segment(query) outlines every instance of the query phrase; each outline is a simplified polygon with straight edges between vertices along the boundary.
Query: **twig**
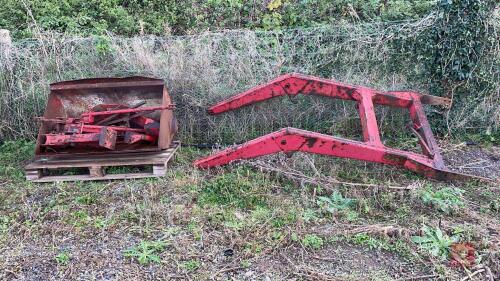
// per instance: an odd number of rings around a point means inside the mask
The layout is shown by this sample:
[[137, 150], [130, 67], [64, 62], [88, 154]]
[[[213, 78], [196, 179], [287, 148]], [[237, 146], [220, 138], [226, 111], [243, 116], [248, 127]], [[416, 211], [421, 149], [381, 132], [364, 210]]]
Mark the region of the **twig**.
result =
[[216, 279], [214, 278], [220, 274], [227, 272], [239, 270], [244, 269], [243, 267], [239, 266], [238, 267], [224, 268], [220, 270], [214, 274], [212, 275], [210, 279]]
[[494, 277], [492, 272], [490, 268], [488, 266], [484, 265], [483, 266], [484, 270], [485, 269], [487, 276], [489, 280], [490, 281], [494, 281]]
[[19, 278], [20, 276], [16, 273], [8, 269], [5, 269], [4, 271], [13, 275], [14, 275], [15, 278]]
[[481, 160], [465, 164], [457, 167], [458, 168], [460, 169], [469, 167], [471, 165], [475, 165], [480, 164], [486, 162], [486, 160], [482, 159], [484, 160]]
[[304, 157], [306, 158], [311, 168], [312, 170], [313, 168], [313, 170], [316, 175], [316, 176], [320, 177], [321, 175], [317, 169], [314, 163], [309, 156]]
[[429, 275], [425, 275], [419, 276], [408, 277], [397, 279], [395, 279], [395, 281], [412, 280], [416, 280], [430, 278], [436, 277], [439, 275], [433, 274]]
[[313, 270], [308, 269], [303, 272], [297, 271], [292, 273], [295, 275], [301, 276], [303, 277], [307, 277], [307, 280], [311, 280], [330, 281], [339, 281], [342, 279], [337, 279], [324, 274]]
[[330, 261], [337, 261], [340, 259], [336, 258], [321, 257], [317, 256], [311, 256], [314, 258], [319, 260]]
[[288, 264], [292, 266], [295, 270], [292, 274], [305, 277], [309, 280], [331, 281], [340, 281], [343, 279], [339, 279], [314, 270], [308, 267], [304, 266], [299, 266], [295, 264], [287, 257], [282, 253], [280, 253], [280, 257], [281, 256], [285, 259]]
[[46, 58], [48, 58], [48, 53], [45, 45], [43, 41], [42, 34], [42, 30], [38, 24], [34, 16], [33, 15], [32, 11], [28, 4], [27, 4], [25, 0], [23, 0], [21, 1], [26, 10], [26, 11], [32, 20], [34, 24], [38, 34], [37, 34], [41, 43], [43, 52], [44, 52]]
[[466, 281], [467, 279], [471, 279], [472, 281], [472, 277], [473, 277], [478, 274], [485, 271], [485, 269], [483, 268], [480, 269], [471, 274], [467, 276], [460, 280], [462, 281]]
[[481, 169], [488, 168], [494, 166], [493, 164], [491, 165], [484, 166], [472, 167], [461, 167], [458, 169]]
[[[246, 163], [256, 168], [272, 172], [276, 172], [289, 178], [295, 180], [302, 182], [305, 182], [318, 185], [342, 185], [354, 187], [381, 188], [379, 187], [384, 188], [398, 190], [413, 190], [418, 188], [418, 186], [389, 186], [373, 184], [360, 183], [346, 182], [335, 179], [329, 177], [325, 178], [325, 177], [317, 179], [308, 176], [298, 172], [292, 172], [266, 165], [263, 164], [256, 161], [246, 161]], [[317, 173], [317, 171], [314, 172]]]

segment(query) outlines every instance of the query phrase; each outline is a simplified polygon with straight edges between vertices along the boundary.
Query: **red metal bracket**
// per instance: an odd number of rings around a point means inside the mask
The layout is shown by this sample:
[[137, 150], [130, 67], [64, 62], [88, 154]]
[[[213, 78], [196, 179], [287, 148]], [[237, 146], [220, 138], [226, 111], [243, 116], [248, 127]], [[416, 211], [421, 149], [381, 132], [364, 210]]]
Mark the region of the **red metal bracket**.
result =
[[[241, 145], [221, 151], [211, 156], [194, 161], [194, 165], [201, 168], [207, 168], [227, 164], [235, 160], [252, 158], [281, 151], [286, 152], [298, 151], [380, 163], [402, 167], [428, 177], [444, 180], [459, 178], [469, 178], [473, 176], [452, 172], [445, 167], [440, 151], [425, 114], [422, 104], [450, 106], [449, 99], [412, 92], [383, 92], [368, 88], [348, 85], [337, 82], [299, 74], [286, 74], [263, 85], [255, 87], [238, 95], [223, 101], [209, 108], [209, 114], [217, 114], [276, 97], [286, 95], [294, 96], [298, 94], [311, 95], [320, 95], [340, 99], [357, 101], [364, 141], [359, 142], [292, 128], [283, 129], [247, 142]], [[412, 123], [412, 129], [417, 135], [424, 154], [419, 154], [387, 147], [383, 144], [381, 140], [374, 109], [374, 104], [408, 109]]]
[[[96, 116], [105, 116], [121, 114], [130, 113], [147, 112], [158, 111], [156, 110], [175, 109], [175, 105], [171, 104], [170, 105], [162, 106], [147, 107], [139, 108], [130, 108], [120, 109], [101, 111], [92, 111], [81, 114], [81, 119], [83, 123], [86, 123], [93, 124]], [[117, 106], [115, 105], [107, 105], [108, 107], [113, 106]]]

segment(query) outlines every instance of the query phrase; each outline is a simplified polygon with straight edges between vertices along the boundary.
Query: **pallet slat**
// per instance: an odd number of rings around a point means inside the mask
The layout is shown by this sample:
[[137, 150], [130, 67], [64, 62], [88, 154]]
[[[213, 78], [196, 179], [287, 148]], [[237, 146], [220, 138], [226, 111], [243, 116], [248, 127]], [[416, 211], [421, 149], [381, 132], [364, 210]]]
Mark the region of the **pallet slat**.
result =
[[40, 178], [41, 176], [41, 171], [39, 170], [27, 170], [25, 171], [26, 179], [29, 180], [35, 180]]
[[[102, 155], [85, 158], [79, 156], [74, 159], [64, 158], [66, 159], [48, 159], [37, 160], [25, 166], [26, 179], [35, 182], [79, 181], [99, 180], [127, 179], [153, 177], [160, 177], [165, 175], [167, 168], [167, 163], [173, 156], [176, 151], [180, 146], [180, 142], [174, 141], [169, 149], [155, 152], [150, 152], [146, 153], [142, 152], [132, 153], [127, 153], [123, 155], [113, 154], [106, 157]], [[125, 167], [130, 166], [148, 166], [152, 167], [152, 172], [129, 173], [117, 174], [105, 174], [105, 167], [119, 167], [121, 166]], [[47, 169], [50, 170], [64, 169], [65, 168], [87, 168], [90, 174], [70, 175], [44, 175], [43, 171]]]
[[157, 176], [162, 176], [166, 174], [166, 169], [167, 169], [166, 165], [153, 165], [153, 174]]
[[127, 179], [134, 179], [143, 178], [160, 177], [154, 175], [150, 173], [132, 173], [130, 174], [111, 174], [105, 175], [101, 177], [92, 177], [89, 175], [80, 175], [58, 176], [45, 176], [32, 181], [34, 182], [52, 182], [75, 181], [91, 181], [104, 180]]
[[134, 156], [128, 155], [121, 156], [117, 155], [111, 155], [107, 158], [99, 157], [91, 157], [84, 159], [73, 159], [75, 160], [67, 159], [62, 160], [56, 159], [47, 159], [34, 161], [26, 166], [25, 169], [50, 168], [69, 168], [77, 166], [78, 167], [91, 167], [95, 165], [108, 166], [119, 166], [126, 165], [123, 163], [132, 163], [129, 165], [152, 164], [159, 164], [163, 163], [164, 159], [176, 151], [176, 149], [171, 148], [164, 151], [144, 154], [140, 153]]

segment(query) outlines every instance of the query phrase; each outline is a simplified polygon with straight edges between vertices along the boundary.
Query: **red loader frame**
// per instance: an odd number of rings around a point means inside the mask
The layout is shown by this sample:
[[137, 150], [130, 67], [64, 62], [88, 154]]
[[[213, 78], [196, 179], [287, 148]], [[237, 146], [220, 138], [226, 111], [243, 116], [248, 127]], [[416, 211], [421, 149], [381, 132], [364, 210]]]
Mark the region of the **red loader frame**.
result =
[[[337, 82], [299, 74], [285, 74], [263, 85], [255, 87], [238, 95], [225, 100], [209, 108], [209, 114], [218, 114], [269, 99], [283, 95], [295, 96], [299, 94], [325, 96], [339, 99], [357, 101], [364, 141], [360, 142], [293, 128], [285, 128], [234, 147], [223, 150], [213, 155], [195, 161], [194, 165], [200, 168], [208, 168], [227, 164], [235, 160], [255, 158], [259, 156], [281, 152], [293, 152], [298, 151], [380, 163], [402, 167], [427, 177], [442, 180], [450, 180], [460, 178], [469, 178], [473, 176], [450, 171], [445, 166], [440, 151], [425, 114], [423, 104], [450, 106], [450, 99], [410, 92], [383, 92], [368, 88], [348, 85]], [[381, 140], [374, 109], [374, 104], [408, 109], [412, 123], [412, 131], [417, 135], [424, 154], [415, 153], [387, 147], [383, 144]]]

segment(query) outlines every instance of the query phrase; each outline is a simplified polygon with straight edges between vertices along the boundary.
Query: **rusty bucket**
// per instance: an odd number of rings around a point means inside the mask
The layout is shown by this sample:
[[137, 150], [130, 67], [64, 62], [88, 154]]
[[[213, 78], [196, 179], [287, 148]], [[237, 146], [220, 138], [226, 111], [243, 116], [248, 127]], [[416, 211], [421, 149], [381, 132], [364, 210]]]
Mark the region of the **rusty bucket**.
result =
[[[173, 105], [163, 80], [136, 76], [121, 78], [97, 78], [58, 82], [50, 85], [50, 93], [43, 117], [38, 118], [41, 122], [36, 144], [35, 157], [62, 155], [114, 153], [144, 151], [156, 151], [166, 149], [170, 146], [177, 129], [177, 123], [173, 113]], [[147, 128], [134, 128], [134, 123], [129, 121], [134, 118], [142, 118], [143, 126], [152, 125]], [[156, 132], [151, 136], [144, 132]]]

